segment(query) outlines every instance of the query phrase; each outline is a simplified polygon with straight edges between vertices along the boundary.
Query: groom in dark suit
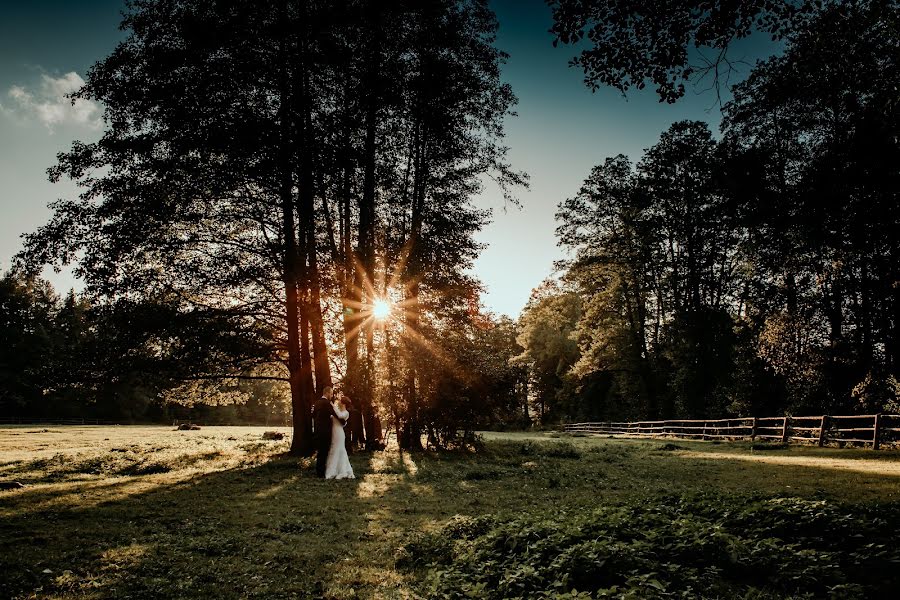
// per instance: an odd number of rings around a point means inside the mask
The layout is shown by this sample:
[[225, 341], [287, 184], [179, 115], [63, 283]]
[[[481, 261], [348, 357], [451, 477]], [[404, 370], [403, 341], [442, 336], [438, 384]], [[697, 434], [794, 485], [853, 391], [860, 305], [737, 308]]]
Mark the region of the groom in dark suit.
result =
[[313, 412], [317, 453], [316, 460], [316, 472], [318, 477], [324, 478], [326, 470], [326, 463], [331, 444], [332, 433], [331, 416], [339, 419], [331, 402], [333, 391], [332, 386], [325, 386], [322, 397], [315, 403]]

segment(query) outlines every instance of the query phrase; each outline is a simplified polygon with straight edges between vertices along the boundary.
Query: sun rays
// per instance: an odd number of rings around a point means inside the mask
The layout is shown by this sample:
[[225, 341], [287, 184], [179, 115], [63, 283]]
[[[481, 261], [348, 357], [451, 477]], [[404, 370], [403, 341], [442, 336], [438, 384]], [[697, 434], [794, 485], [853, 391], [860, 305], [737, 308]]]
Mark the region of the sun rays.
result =
[[392, 304], [390, 300], [383, 298], [379, 298], [374, 301], [372, 307], [372, 317], [376, 320], [384, 320], [390, 316], [392, 309]]
[[387, 336], [417, 347], [451, 368], [456, 367], [453, 360], [436, 344], [422, 334], [420, 322], [423, 306], [420, 298], [410, 291], [417, 289], [421, 278], [411, 275], [406, 269], [409, 257], [409, 247], [405, 246], [388, 274], [382, 264], [373, 279], [367, 274], [358, 257], [354, 257], [358, 280], [361, 284], [350, 289], [345, 297], [341, 299], [347, 339], [354, 340], [362, 333], [373, 336], [377, 331], [382, 336]]

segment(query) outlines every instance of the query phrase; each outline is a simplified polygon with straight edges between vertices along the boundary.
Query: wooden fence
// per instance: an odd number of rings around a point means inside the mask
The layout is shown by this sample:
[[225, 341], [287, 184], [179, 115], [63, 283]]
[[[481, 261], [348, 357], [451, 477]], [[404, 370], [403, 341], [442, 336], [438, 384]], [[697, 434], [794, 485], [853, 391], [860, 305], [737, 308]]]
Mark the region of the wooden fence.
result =
[[883, 446], [900, 446], [900, 415], [879, 415], [750, 417], [710, 420], [673, 420], [626, 422], [590, 422], [565, 424], [565, 432], [646, 437], [669, 437], [711, 440], [772, 440], [782, 443], [800, 442], [822, 446], [827, 444], [848, 445], [866, 444], [877, 450]]

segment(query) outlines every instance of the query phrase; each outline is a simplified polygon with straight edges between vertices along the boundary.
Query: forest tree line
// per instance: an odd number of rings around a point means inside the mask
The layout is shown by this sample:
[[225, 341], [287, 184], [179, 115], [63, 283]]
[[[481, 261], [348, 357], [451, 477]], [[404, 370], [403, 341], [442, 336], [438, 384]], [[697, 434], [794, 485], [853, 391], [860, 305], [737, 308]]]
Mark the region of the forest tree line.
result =
[[[222, 365], [260, 350], [260, 342], [233, 335], [233, 323], [178, 311], [166, 304], [144, 302], [138, 303], [97, 304], [71, 290], [61, 297], [46, 280], [7, 271], [0, 281], [0, 419], [84, 419], [123, 423], [168, 423], [174, 420], [213, 424], [292, 425], [290, 387], [276, 370], [268, 377], [255, 369], [256, 376], [219, 376]], [[440, 401], [428, 407], [433, 419], [460, 420], [470, 428], [522, 427], [529, 424], [527, 400], [527, 370], [513, 360], [522, 350], [516, 342], [516, 323], [510, 318], [480, 313], [476, 327], [460, 337], [455, 359], [466, 364], [465, 374], [456, 372], [458, 385], [447, 389]]]
[[[700, 72], [722, 86], [725, 48], [755, 28], [784, 42], [784, 52], [756, 65], [724, 106], [719, 136], [702, 122], [677, 122], [635, 162], [612, 156], [592, 171], [577, 195], [559, 204], [558, 235], [570, 258], [560, 265], [561, 276], [536, 288], [518, 322], [485, 313], [472, 267], [481, 247], [474, 236], [492, 216], [472, 202], [490, 180], [513, 206], [528, 177], [508, 164], [503, 130], [517, 99], [500, 74], [507, 56], [496, 47], [497, 20], [484, 0], [199, 2], [135, 1], [124, 17], [125, 41], [90, 70], [79, 96], [104, 105], [106, 129], [97, 143], [75, 142], [50, 169], [50, 180], [72, 179], [83, 193], [57, 202], [50, 222], [31, 235], [3, 285], [5, 348], [1, 363], [3, 412], [28, 417], [80, 411], [114, 419], [164, 418], [169, 407], [191, 403], [248, 406], [245, 418], [288, 413], [294, 426], [293, 452], [310, 452], [311, 404], [326, 386], [337, 383], [369, 420], [377, 414], [405, 448], [451, 444], [462, 429], [588, 418], [714, 417], [725, 415], [897, 411], [900, 293], [898, 266], [898, 11], [896, 3], [867, 0], [784, 3], [676, 3], [652, 10], [653, 3], [553, 0], [554, 34], [562, 44], [579, 43], [586, 85], [627, 89], [653, 83], [661, 101], [677, 102], [694, 73], [685, 50], [688, 40], [724, 52]], [[37, 275], [47, 265], [73, 264], [84, 290], [59, 299]], [[386, 318], [375, 315], [378, 302], [391, 307]]]
[[593, 169], [576, 195], [560, 204], [557, 216], [559, 244], [569, 251], [560, 278], [536, 290], [520, 321], [520, 341], [540, 410], [552, 419], [601, 419], [708, 418], [755, 415], [900, 412], [900, 197], [900, 54], [897, 3], [851, 2], [828, 5], [815, 19], [786, 34], [784, 53], [757, 64], [724, 106], [720, 138], [703, 122], [675, 122], [634, 164], [625, 156], [611, 157]]

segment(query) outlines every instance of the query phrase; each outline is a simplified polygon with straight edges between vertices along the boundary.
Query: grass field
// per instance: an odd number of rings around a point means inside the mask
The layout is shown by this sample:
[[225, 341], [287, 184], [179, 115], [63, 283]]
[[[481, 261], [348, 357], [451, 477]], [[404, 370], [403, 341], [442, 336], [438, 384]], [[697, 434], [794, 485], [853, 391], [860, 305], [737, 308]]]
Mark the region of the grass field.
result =
[[[704, 514], [659, 513], [658, 521], [715, 521], [716, 533], [732, 517], [720, 511], [730, 498], [799, 498], [804, 509], [838, 506], [827, 528], [859, 510], [868, 523], [890, 518], [900, 499], [900, 453], [792, 447], [767, 450], [744, 443], [668, 442], [561, 436], [557, 434], [485, 434], [485, 448], [477, 453], [397, 454], [397, 450], [351, 456], [357, 480], [328, 482], [316, 479], [311, 461], [283, 456], [288, 441], [262, 441], [263, 427], [210, 427], [197, 431], [173, 431], [171, 427], [0, 427], [0, 482], [20, 481], [25, 487], [0, 492], [0, 598], [154, 598], [158, 597], [275, 598], [398, 598], [446, 595], [450, 597], [497, 597], [483, 585], [519, 585], [509, 564], [496, 564], [507, 576], [474, 573], [478, 549], [497, 542], [500, 529], [514, 527], [503, 539], [511, 540], [534, 524], [534, 543], [573, 522], [585, 531], [602, 519], [618, 519], [609, 536], [624, 535], [622, 510], [638, 512], [703, 493]], [[647, 585], [636, 597], [673, 597], [665, 586], [672, 585], [691, 598], [681, 579], [637, 579], [631, 575], [628, 586]], [[851, 567], [830, 594], [851, 597], [867, 591], [853, 586]], [[567, 598], [571, 581], [565, 576], [548, 593]], [[898, 559], [886, 549], [875, 577]], [[743, 597], [795, 597], [781, 589]], [[897, 521], [879, 528], [887, 541], [896, 535]], [[533, 560], [531, 545], [513, 557], [509, 561]], [[736, 579], [724, 588], [725, 597], [745, 584]], [[521, 589], [538, 586], [529, 570]], [[623, 538], [634, 552], [635, 531]], [[606, 593], [615, 597], [623, 588], [611, 584]], [[887, 517], [864, 512], [888, 507]], [[819, 531], [815, 543], [825, 545], [827, 536]], [[660, 578], [676, 568], [665, 562]], [[585, 540], [561, 539], [560, 543], [583, 544]], [[750, 554], [762, 555], [757, 539]], [[439, 564], [449, 565], [445, 574], [436, 573]], [[691, 551], [709, 537], [703, 533]], [[789, 526], [779, 539], [791, 537]], [[825, 548], [823, 557], [839, 552]]]

